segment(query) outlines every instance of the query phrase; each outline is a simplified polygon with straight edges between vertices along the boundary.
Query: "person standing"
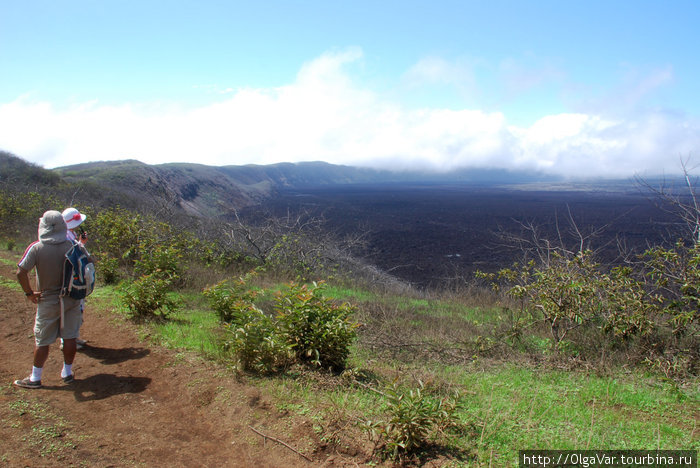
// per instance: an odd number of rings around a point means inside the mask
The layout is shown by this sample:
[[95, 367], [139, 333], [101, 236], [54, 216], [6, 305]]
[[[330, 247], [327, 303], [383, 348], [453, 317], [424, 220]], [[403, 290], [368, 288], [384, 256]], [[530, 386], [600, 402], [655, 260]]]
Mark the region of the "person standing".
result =
[[[69, 207], [62, 212], [63, 218], [67, 226], [67, 232], [66, 236], [69, 241], [80, 243], [84, 248], [87, 241], [87, 233], [81, 230], [80, 235], [76, 234], [75, 230], [84, 222], [87, 217], [86, 215], [81, 213], [74, 207]], [[76, 349], [80, 350], [84, 348], [87, 342], [78, 335], [76, 338]], [[84, 300], [80, 300], [81, 326], [84, 320]], [[94, 259], [90, 256], [90, 261], [94, 263]]]
[[[35, 342], [32, 372], [27, 378], [13, 381], [15, 386], [32, 389], [41, 388], [43, 369], [49, 354], [49, 346], [61, 336], [64, 340], [63, 352], [64, 362], [60, 376], [65, 383], [73, 383], [74, 377], [72, 367], [76, 352], [76, 340], [80, 325], [80, 301], [67, 296], [61, 297], [65, 255], [73, 244], [66, 238], [67, 226], [60, 212], [51, 210], [45, 212], [39, 222], [38, 233], [38, 240], [28, 246], [18, 265], [16, 276], [20, 285], [31, 302], [37, 305], [34, 329]], [[29, 274], [36, 267], [37, 284], [35, 290], [32, 286]]]

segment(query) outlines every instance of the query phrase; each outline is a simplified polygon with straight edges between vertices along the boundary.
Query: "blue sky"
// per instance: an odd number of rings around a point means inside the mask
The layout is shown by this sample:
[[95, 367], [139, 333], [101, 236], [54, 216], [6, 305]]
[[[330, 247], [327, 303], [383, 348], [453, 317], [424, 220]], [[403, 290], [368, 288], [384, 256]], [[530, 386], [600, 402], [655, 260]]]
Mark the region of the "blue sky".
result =
[[396, 169], [446, 170], [465, 167], [527, 169], [572, 176], [626, 176], [676, 172], [681, 159], [696, 159], [700, 146], [700, 33], [700, 1], [363, 1], [122, 1], [94, 0], [21, 2], [0, 0], [0, 149], [49, 168], [89, 161], [134, 158], [150, 164], [181, 161], [220, 165], [313, 160]]

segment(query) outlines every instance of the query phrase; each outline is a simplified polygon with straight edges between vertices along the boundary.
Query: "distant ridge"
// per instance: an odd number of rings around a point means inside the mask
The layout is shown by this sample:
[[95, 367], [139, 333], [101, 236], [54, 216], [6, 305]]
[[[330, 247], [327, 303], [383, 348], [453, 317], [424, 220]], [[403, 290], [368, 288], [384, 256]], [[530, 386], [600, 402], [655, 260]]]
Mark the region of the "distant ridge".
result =
[[528, 189], [545, 190], [630, 190], [631, 181], [588, 181], [584, 183], [574, 183], [563, 178], [534, 172], [521, 172], [498, 169], [466, 169], [444, 173], [426, 172], [396, 172], [318, 162], [282, 163], [269, 165], [211, 166], [194, 163], [172, 163], [149, 165], [137, 160], [101, 161], [66, 166], [50, 170], [31, 164], [9, 153], [0, 152], [0, 182], [10, 176], [22, 183], [56, 184], [60, 181], [80, 188], [79, 194], [103, 201], [107, 205], [117, 205], [145, 210], [153, 210], [169, 207], [190, 216], [205, 217], [229, 217], [237, 210], [258, 204], [275, 196], [280, 190], [349, 185], [378, 184], [455, 184], [479, 187], [495, 187], [522, 190]]
[[136, 160], [122, 160], [85, 163], [57, 168], [52, 171], [70, 183], [89, 183], [122, 193], [128, 197], [145, 202], [159, 202], [173, 204], [191, 215], [209, 217], [228, 216], [235, 210], [257, 204], [275, 194], [280, 189], [356, 184], [415, 183], [469, 183], [473, 184], [516, 183], [526, 183], [538, 180], [556, 180], [541, 175], [491, 170], [473, 170], [448, 173], [395, 172], [330, 164], [323, 162], [282, 163], [269, 165], [211, 166], [193, 163], [173, 163], [149, 165]]

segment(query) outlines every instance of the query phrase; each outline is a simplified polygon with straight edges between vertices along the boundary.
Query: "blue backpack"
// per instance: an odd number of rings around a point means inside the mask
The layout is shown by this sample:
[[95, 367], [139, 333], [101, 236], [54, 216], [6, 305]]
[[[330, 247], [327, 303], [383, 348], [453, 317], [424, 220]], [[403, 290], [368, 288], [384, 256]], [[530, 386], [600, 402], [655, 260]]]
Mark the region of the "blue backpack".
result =
[[89, 255], [86, 249], [80, 243], [74, 242], [72, 246], [65, 255], [64, 267], [63, 286], [60, 296], [68, 296], [74, 299], [84, 299], [93, 292], [95, 281], [95, 266], [89, 259]]

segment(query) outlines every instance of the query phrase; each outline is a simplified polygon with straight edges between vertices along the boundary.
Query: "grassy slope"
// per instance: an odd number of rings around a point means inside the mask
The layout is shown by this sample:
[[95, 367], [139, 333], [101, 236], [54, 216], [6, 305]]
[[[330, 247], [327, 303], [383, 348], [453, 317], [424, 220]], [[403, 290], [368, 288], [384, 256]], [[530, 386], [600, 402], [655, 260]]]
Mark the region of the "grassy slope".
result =
[[[457, 415], [468, 429], [440, 450], [457, 464], [476, 466], [515, 464], [519, 449], [700, 449], [700, 431], [696, 427], [700, 414], [700, 393], [696, 381], [681, 386], [638, 371], [621, 368], [602, 375], [581, 370], [569, 371], [525, 366], [504, 360], [494, 363], [483, 363], [477, 360], [461, 365], [446, 365], [436, 361], [402, 360], [379, 354], [364, 346], [362, 336], [352, 353], [350, 366], [354, 374], [371, 376], [370, 385], [380, 391], [396, 379], [409, 386], [416, 386], [419, 378], [432, 392], [441, 393], [457, 390], [462, 394], [463, 407]], [[369, 440], [360, 428], [360, 421], [383, 419], [386, 400], [376, 392], [354, 384], [350, 379], [303, 372], [297, 369], [280, 376], [257, 379], [258, 384], [277, 397], [277, 408], [310, 417], [323, 441], [340, 445]], [[434, 330], [435, 315], [455, 327], [459, 324], [487, 323], [498, 319], [492, 309], [467, 307], [456, 304], [403, 297], [379, 297], [368, 292], [350, 289], [328, 288], [327, 295], [357, 303], [359, 317], [369, 308], [386, 307], [393, 311], [395, 322], [407, 324], [414, 330]], [[215, 357], [219, 354], [216, 337], [221, 332], [216, 318], [199, 292], [183, 292], [176, 294], [184, 307], [169, 322], [144, 326], [144, 335], [163, 345]], [[99, 287], [90, 300], [93, 307], [122, 314], [114, 287]], [[13, 279], [4, 278], [0, 283], [3, 288], [17, 287]], [[14, 264], [16, 253], [9, 260], [6, 254], [2, 262]]]
[[[696, 429], [700, 413], [700, 392], [695, 382], [683, 387], [644, 373], [622, 368], [600, 375], [582, 370], [569, 371], [527, 366], [510, 362], [482, 363], [477, 360], [465, 365], [447, 365], [434, 362], [412, 363], [379, 356], [359, 343], [353, 350], [350, 367], [357, 373], [375, 376], [373, 386], [380, 389], [396, 378], [415, 387], [419, 378], [432, 391], [458, 390], [464, 399], [459, 418], [469, 429], [443, 449], [456, 465], [514, 465], [520, 449], [700, 449], [700, 430]], [[282, 376], [259, 379], [257, 383], [276, 396], [279, 409], [311, 417], [321, 438], [330, 443], [347, 444], [348, 438], [367, 439], [358, 425], [361, 421], [382, 419], [385, 408], [385, 400], [376, 393], [342, 378], [316, 376], [296, 370]], [[214, 356], [218, 354], [215, 337], [219, 330], [216, 319], [198, 294], [182, 294], [180, 298], [185, 306], [170, 322], [149, 327], [149, 334], [161, 344]], [[433, 318], [419, 312], [425, 302], [407, 298], [378, 298], [365, 291], [329, 288], [328, 293], [358, 303], [360, 310], [371, 301], [388, 301], [411, 316], [415, 326], [419, 328], [422, 315], [428, 324]], [[493, 311], [486, 309], [473, 308], [461, 315], [469, 321], [494, 321]], [[448, 305], [442, 304], [437, 310], [449, 310]], [[461, 307], [453, 304], [452, 313]]]

